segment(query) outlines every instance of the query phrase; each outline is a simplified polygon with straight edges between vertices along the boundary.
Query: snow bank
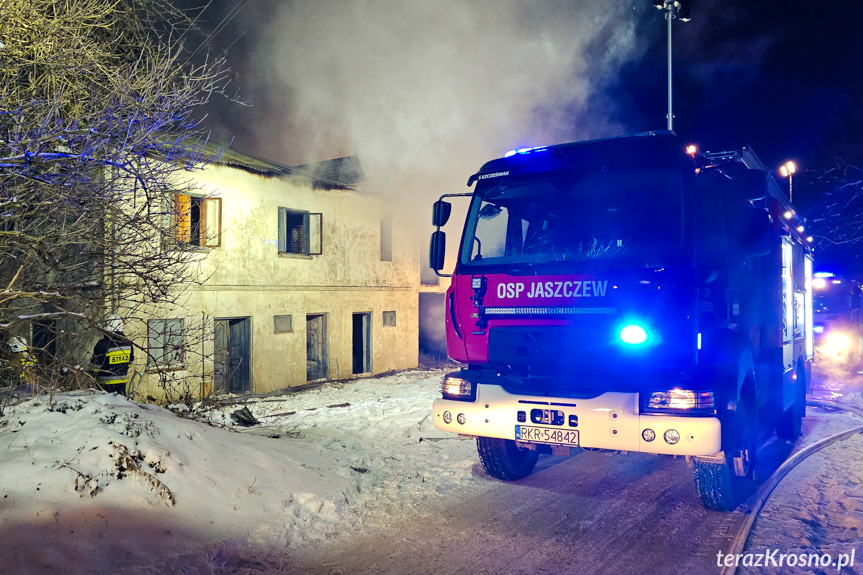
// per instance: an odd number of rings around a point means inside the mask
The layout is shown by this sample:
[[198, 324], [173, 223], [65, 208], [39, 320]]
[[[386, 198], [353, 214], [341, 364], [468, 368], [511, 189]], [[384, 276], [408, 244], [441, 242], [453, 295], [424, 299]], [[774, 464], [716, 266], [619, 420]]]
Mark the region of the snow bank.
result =
[[[205, 574], [229, 571], [252, 557], [263, 562], [283, 560], [280, 551], [325, 540], [404, 513], [430, 513], [429, 504], [445, 495], [489, 486], [477, 460], [474, 443], [436, 430], [430, 422], [431, 404], [439, 394], [441, 372], [408, 372], [387, 377], [332, 384], [285, 396], [233, 398], [237, 403], [197, 415], [202, 421], [179, 417], [160, 407], [138, 404], [116, 395], [90, 391], [58, 395], [52, 408], [43, 396], [6, 409], [0, 420], [0, 573], [174, 573]], [[237, 427], [229, 415], [245, 405], [261, 423], [252, 427]]]
[[58, 395], [53, 407], [41, 397], [7, 409], [0, 423], [0, 573], [95, 573], [117, 565], [152, 561], [155, 555], [188, 552], [216, 539], [271, 546], [290, 547], [332, 535], [339, 523], [351, 521], [346, 492], [354, 488], [313, 445], [234, 433], [182, 418], [160, 407], [136, 404], [120, 396], [98, 392]]

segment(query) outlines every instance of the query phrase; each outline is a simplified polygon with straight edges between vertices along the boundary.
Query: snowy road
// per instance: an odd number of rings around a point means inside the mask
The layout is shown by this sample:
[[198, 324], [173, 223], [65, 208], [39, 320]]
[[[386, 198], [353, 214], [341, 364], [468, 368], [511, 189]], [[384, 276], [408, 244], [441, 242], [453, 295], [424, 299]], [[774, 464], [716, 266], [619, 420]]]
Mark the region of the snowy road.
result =
[[503, 484], [490, 479], [475, 494], [436, 502], [428, 511], [430, 516], [405, 518], [324, 549], [315, 549], [295, 555], [295, 573], [515, 573], [668, 573], [703, 572], [735, 524], [736, 516], [705, 511], [699, 505], [690, 472], [683, 461], [639, 455], [611, 456], [600, 453], [583, 452], [567, 459], [546, 459], [536, 473], [515, 484]]
[[[690, 470], [683, 460], [638, 454], [620, 455], [582, 451], [569, 458], [543, 456], [535, 473], [517, 483], [502, 483], [486, 476], [477, 460], [473, 440], [449, 440], [433, 442], [434, 449], [415, 460], [407, 443], [401, 455], [428, 476], [424, 483], [438, 487], [430, 492], [408, 488], [402, 497], [383, 497], [390, 512], [372, 514], [364, 519], [361, 530], [314, 546], [297, 549], [262, 571], [323, 574], [384, 573], [392, 574], [495, 573], [694, 573], [717, 572], [717, 553], [726, 550], [742, 515], [707, 511], [701, 507]], [[857, 423], [853, 417], [810, 409], [798, 447]], [[793, 448], [786, 443], [773, 441], [762, 450], [759, 474], [766, 478]], [[838, 400], [852, 381], [838, 382], [835, 375], [817, 385], [816, 396], [828, 400]], [[447, 470], [456, 473], [446, 482], [434, 477], [434, 469]], [[805, 519], [795, 516], [783, 518], [795, 525], [804, 525]], [[446, 437], [426, 426], [422, 431], [436, 437]], [[781, 534], [773, 533], [772, 543], [783, 545]], [[780, 505], [794, 493], [776, 495]]]

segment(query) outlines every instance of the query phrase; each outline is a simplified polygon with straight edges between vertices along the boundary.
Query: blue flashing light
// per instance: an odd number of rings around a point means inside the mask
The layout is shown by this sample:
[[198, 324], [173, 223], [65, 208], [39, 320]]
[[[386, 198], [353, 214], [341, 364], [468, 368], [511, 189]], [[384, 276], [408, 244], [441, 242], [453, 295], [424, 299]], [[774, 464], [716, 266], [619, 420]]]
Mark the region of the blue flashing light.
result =
[[644, 327], [638, 324], [627, 324], [620, 329], [619, 336], [620, 341], [628, 345], [641, 345], [648, 341], [648, 334]]
[[526, 148], [522, 148], [515, 150], [510, 150], [504, 154], [504, 158], [507, 158], [517, 154], [522, 155], [529, 154], [535, 152], [543, 152], [547, 150], [547, 146], [541, 146], [539, 147]]
[[835, 277], [835, 274], [831, 272], [817, 272], [812, 275], [817, 278], [831, 278]]

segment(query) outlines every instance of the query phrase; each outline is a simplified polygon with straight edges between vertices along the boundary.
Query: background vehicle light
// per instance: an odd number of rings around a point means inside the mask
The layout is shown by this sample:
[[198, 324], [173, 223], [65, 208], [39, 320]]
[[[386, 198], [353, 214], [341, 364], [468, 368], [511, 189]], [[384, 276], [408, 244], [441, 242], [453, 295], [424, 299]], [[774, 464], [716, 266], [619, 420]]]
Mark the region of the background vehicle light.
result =
[[648, 337], [647, 331], [641, 325], [635, 324], [628, 324], [621, 328], [619, 335], [619, 339], [624, 343], [630, 345], [639, 345], [643, 344], [647, 341]]
[[676, 444], [680, 439], [680, 433], [673, 429], [669, 429], [665, 431], [663, 436], [665, 441], [670, 445]]
[[445, 411], [443, 414], [443, 419], [446, 424], [450, 424], [452, 421], [452, 415], [449, 411]]
[[813, 332], [816, 333], [823, 333], [824, 331], [824, 326], [822, 325], [814, 325], [813, 328]]
[[655, 439], [656, 435], [656, 434], [652, 429], [648, 428], [647, 428], [643, 430], [642, 435], [643, 440], [647, 442], [651, 442]]
[[459, 424], [464, 425], [466, 422], [466, 417], [464, 413], [459, 413], [457, 416], [457, 420]]
[[472, 397], [473, 385], [471, 381], [454, 375], [446, 375], [441, 386], [441, 393], [444, 398], [453, 399], [463, 399]]
[[832, 331], [827, 334], [824, 343], [819, 349], [830, 358], [837, 359], [851, 349], [851, 339], [846, 333]]

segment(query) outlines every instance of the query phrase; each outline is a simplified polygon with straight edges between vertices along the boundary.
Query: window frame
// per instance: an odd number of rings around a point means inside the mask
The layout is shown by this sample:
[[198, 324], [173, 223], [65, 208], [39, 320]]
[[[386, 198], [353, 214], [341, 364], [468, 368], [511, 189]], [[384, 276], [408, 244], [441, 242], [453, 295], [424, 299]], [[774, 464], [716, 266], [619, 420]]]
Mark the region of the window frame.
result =
[[387, 216], [380, 220], [380, 261], [389, 262], [393, 262], [393, 236], [392, 232], [393, 228], [391, 218]]
[[[276, 314], [273, 316], [274, 328], [273, 334], [281, 334], [292, 333], [294, 332], [292, 324], [292, 314]], [[288, 329], [279, 329], [279, 325], [280, 317], [282, 322], [286, 321], [288, 325]], [[287, 320], [282, 319], [287, 317]]]
[[[222, 221], [222, 197], [205, 196], [178, 192], [174, 194], [173, 211], [173, 235], [176, 242], [197, 247], [210, 248], [221, 247]], [[196, 203], [198, 212], [197, 227], [193, 223], [193, 215]], [[215, 226], [209, 226], [211, 218], [215, 218]], [[211, 233], [211, 227], [215, 227], [215, 233]]]
[[[147, 320], [147, 369], [166, 368], [185, 368], [185, 352], [184, 345], [185, 327], [183, 318], [161, 318]], [[162, 339], [160, 346], [154, 346], [154, 333]], [[169, 329], [169, 323], [175, 324], [179, 323], [179, 331]], [[161, 330], [155, 329], [154, 324], [162, 324]], [[165, 357], [169, 354], [175, 358], [164, 361]], [[160, 350], [158, 357], [153, 351]]]
[[[319, 212], [312, 212], [283, 207], [279, 206], [278, 211], [278, 253], [303, 256], [309, 256], [322, 255], [323, 249], [323, 214]], [[293, 218], [302, 218], [302, 245], [300, 250], [288, 249], [292, 247], [288, 237], [289, 231], [301, 227], [296, 225], [289, 226], [288, 217]], [[318, 229], [315, 235], [315, 225]]]

